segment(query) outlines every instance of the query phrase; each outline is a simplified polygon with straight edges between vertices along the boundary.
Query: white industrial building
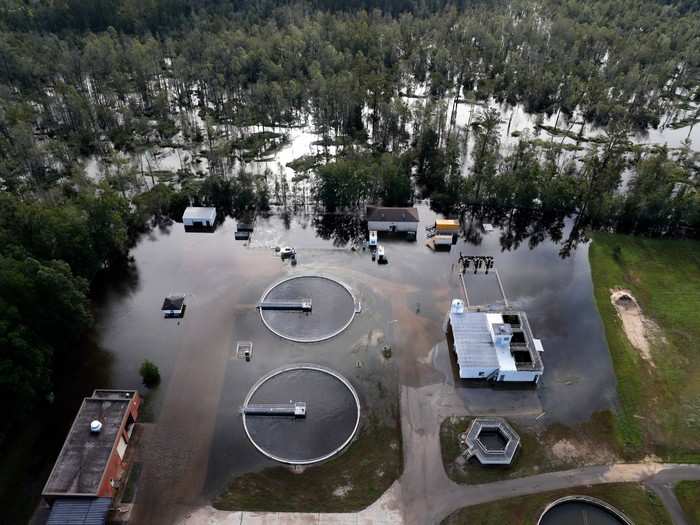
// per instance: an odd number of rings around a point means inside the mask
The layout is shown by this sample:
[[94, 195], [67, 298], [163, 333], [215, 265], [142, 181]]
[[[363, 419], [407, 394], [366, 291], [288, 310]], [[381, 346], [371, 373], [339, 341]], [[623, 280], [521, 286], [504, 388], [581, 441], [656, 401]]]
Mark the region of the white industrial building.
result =
[[391, 232], [409, 232], [415, 234], [418, 228], [419, 216], [417, 208], [413, 207], [387, 207], [367, 206], [367, 214], [368, 228], [370, 231]]
[[212, 207], [187, 207], [183, 213], [182, 220], [185, 227], [190, 227], [194, 228], [201, 227], [212, 227], [215, 225], [216, 217], [216, 208]]
[[451, 337], [459, 368], [459, 377], [465, 379], [481, 379], [502, 382], [525, 382], [538, 383], [543, 371], [543, 365], [540, 354], [543, 350], [540, 340], [533, 338], [527, 317], [524, 312], [510, 310], [501, 312], [468, 310], [460, 299], [454, 299], [450, 311], [447, 337]]

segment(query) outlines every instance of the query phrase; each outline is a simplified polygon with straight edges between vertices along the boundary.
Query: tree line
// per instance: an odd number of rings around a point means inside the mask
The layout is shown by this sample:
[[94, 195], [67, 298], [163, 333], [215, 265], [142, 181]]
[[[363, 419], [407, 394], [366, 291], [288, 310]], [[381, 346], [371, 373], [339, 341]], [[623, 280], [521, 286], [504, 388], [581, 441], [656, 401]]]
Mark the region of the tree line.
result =
[[0, 260], [0, 391], [8, 415], [0, 430], [14, 423], [51, 394], [53, 380], [52, 373], [55, 363], [74, 350], [93, 322], [89, 297], [90, 282], [100, 272], [125, 262], [134, 230], [142, 227], [133, 222], [134, 217], [127, 201], [105, 186], [98, 192], [73, 192], [68, 188], [54, 191], [42, 201], [25, 199], [7, 192], [0, 193], [0, 243], [3, 248]]
[[570, 155], [570, 149], [563, 146], [563, 142], [544, 141], [528, 136], [521, 136], [515, 146], [505, 152], [500, 143], [502, 122], [498, 111], [492, 108], [479, 113], [469, 127], [474, 142], [471, 148], [471, 164], [466, 177], [459, 171], [455, 146], [449, 143], [428, 156], [433, 159], [442, 159], [437, 170], [419, 160], [435, 148], [434, 132], [428, 131], [417, 143], [416, 180], [425, 197], [432, 197], [434, 208], [449, 213], [459, 213], [477, 208], [517, 209], [578, 216], [577, 220], [591, 227], [644, 235], [700, 238], [700, 154], [692, 150], [688, 140], [673, 152], [666, 146], [637, 146], [629, 140], [630, 129], [622, 125], [610, 125], [603, 136], [587, 146], [582, 155]]
[[[623, 120], [636, 130], [658, 125], [666, 114], [685, 118], [698, 99], [698, 13], [646, 0], [587, 2], [568, 0], [498, 2], [426, 7], [396, 16], [380, 12], [325, 12], [300, 4], [281, 5], [265, 16], [233, 9], [229, 15], [220, 14], [227, 2], [104, 2], [42, 4], [31, 10], [21, 2], [3, 11], [4, 29], [0, 34], [0, 180], [10, 189], [22, 184], [45, 186], [76, 169], [76, 158], [95, 152], [132, 152], [156, 144], [169, 144], [180, 131], [184, 139], [203, 140], [207, 127], [232, 143], [248, 126], [298, 125], [311, 118], [325, 139], [341, 135], [369, 141], [374, 149], [393, 152], [408, 146], [411, 128], [421, 124], [402, 94], [424, 85], [431, 100], [450, 98], [455, 106], [466, 100], [523, 104], [528, 112], [560, 115], [562, 123], [579, 111], [586, 120], [602, 125]], [[133, 22], [148, 8], [189, 21], [164, 30], [172, 20], [166, 17], [157, 32], [129, 29], [125, 23], [92, 22], [92, 18], [114, 12]], [[68, 24], [59, 32], [58, 23], [41, 22], [54, 16]], [[9, 24], [16, 16], [31, 22]]]
[[[370, 201], [394, 205], [410, 204], [417, 193], [430, 198], [436, 208], [454, 213], [489, 207], [580, 214], [598, 226], [658, 235], [698, 235], [697, 157], [688, 146], [679, 150], [635, 148], [628, 140], [629, 132], [657, 125], [663, 117], [698, 119], [698, 10], [652, 0], [465, 2], [362, 1], [354, 5], [379, 9], [354, 11], [337, 2], [285, 3], [165, 0], [31, 3], [9, 0], [0, 7], [0, 239], [3, 249], [0, 261], [1, 330], [0, 387], [5, 399], [21, 399], [30, 407], [51, 392], [51, 368], [91, 324], [88, 291], [97, 274], [127, 261], [129, 246], [152, 218], [179, 218], [187, 204], [214, 205], [224, 216], [266, 211], [272, 201], [285, 204], [289, 181], [269, 175], [258, 176], [233, 167], [268, 149], [271, 128], [312, 123], [328, 152], [298, 171], [326, 211], [355, 210]], [[484, 111], [460, 129], [449, 115], [463, 102], [521, 104], [530, 112], [556, 115], [557, 122], [573, 122], [575, 115], [607, 127], [607, 135], [579, 158], [568, 156], [564, 145], [523, 136], [513, 151], [503, 151], [499, 139], [504, 124], [496, 112]], [[196, 147], [208, 161], [209, 175], [202, 178], [183, 166], [171, 181], [159, 182], [125, 165], [124, 159], [142, 156], [152, 147]], [[85, 177], [84, 159], [91, 154], [107, 160], [112, 168], [99, 184]], [[332, 220], [316, 224], [325, 233], [333, 228]], [[631, 178], [625, 193], [618, 190], [623, 176]], [[469, 168], [461, 165], [468, 147]]]

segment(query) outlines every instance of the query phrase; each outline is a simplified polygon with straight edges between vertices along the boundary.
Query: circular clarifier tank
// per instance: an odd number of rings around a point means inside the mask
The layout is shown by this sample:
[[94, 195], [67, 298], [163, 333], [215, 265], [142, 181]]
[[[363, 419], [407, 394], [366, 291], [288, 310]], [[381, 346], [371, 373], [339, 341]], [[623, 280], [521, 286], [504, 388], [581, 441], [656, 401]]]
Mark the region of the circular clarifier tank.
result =
[[[264, 324], [273, 332], [279, 336], [292, 341], [309, 343], [322, 341], [338, 335], [349, 326], [359, 308], [356, 304], [355, 298], [349, 287], [341, 282], [327, 276], [311, 275], [303, 275], [285, 279], [271, 286], [262, 296], [260, 302], [260, 314]], [[287, 308], [267, 308], [263, 305], [278, 305], [282, 304], [292, 305]], [[310, 308], [303, 308], [301, 305], [310, 301]]]
[[[326, 460], [341, 452], [353, 439], [358, 429], [360, 417], [360, 403], [356, 392], [350, 382], [335, 371], [317, 365], [306, 364], [287, 367], [269, 373], [256, 383], [247, 396], [243, 406], [243, 424], [249, 439], [260, 452], [277, 461], [290, 464], [303, 465], [315, 463]], [[306, 409], [304, 418], [291, 415], [265, 414], [251, 415], [246, 413], [246, 408], [285, 405], [291, 407], [298, 403], [305, 403]]]
[[585, 496], [568, 496], [552, 502], [545, 510], [538, 521], [538, 525], [633, 525], [632, 521], [621, 512], [602, 500]]

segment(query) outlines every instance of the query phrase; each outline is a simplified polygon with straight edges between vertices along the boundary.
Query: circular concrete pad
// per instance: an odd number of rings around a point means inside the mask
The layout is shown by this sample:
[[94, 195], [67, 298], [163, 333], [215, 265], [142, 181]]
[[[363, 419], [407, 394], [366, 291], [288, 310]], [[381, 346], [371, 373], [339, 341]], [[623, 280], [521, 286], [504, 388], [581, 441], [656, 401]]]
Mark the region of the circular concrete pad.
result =
[[262, 295], [260, 302], [294, 301], [311, 299], [312, 307], [310, 312], [287, 310], [259, 310], [263, 322], [271, 331], [279, 336], [292, 341], [309, 343], [322, 341], [338, 335], [350, 325], [357, 310], [355, 298], [348, 286], [332, 278], [318, 275], [303, 275], [287, 278], [273, 285]]
[[262, 415], [242, 415], [245, 432], [253, 445], [262, 453], [272, 459], [288, 464], [305, 465], [326, 460], [341, 452], [352, 440], [358, 429], [360, 417], [360, 405], [357, 393], [347, 379], [332, 370], [317, 365], [303, 364], [286, 367], [274, 371], [261, 378], [251, 389], [244, 402], [243, 409], [252, 404], [273, 404], [295, 402], [306, 402], [306, 418], [296, 418], [292, 416]]

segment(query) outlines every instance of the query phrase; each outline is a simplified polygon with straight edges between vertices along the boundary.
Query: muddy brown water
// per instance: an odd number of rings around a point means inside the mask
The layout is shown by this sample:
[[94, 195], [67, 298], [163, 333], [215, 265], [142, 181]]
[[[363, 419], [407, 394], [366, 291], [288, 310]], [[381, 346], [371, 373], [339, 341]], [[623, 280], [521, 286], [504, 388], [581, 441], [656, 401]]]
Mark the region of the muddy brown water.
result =
[[[93, 386], [142, 389], [137, 368], [145, 357], [159, 365], [163, 382], [149, 397], [155, 421], [145, 430], [138, 456], [144, 466], [136, 497], [133, 523], [171, 523], [191, 506], [207, 502], [224, 488], [232, 476], [275, 465], [248, 442], [241, 423], [240, 405], [255, 380], [281, 365], [312, 362], [337, 370], [353, 384], [361, 400], [363, 416], [389, 417], [397, 398], [391, 394], [399, 365], [401, 382], [409, 386], [443, 383], [454, 384], [466, 405], [475, 410], [504, 409], [533, 416], [545, 413], [546, 420], [572, 423], [587, 420], [593, 412], [615, 404], [615, 381], [592, 291], [586, 243], [563, 260], [559, 255], [561, 244], [546, 239], [531, 249], [526, 243], [510, 251], [501, 251], [502, 230], [479, 234], [471, 243], [462, 240], [448, 253], [430, 251], [425, 245], [425, 227], [433, 222], [436, 214], [420, 205], [421, 222], [416, 242], [381, 236], [390, 264], [379, 267], [361, 247], [353, 252], [343, 241], [352, 235], [306, 213], [284, 219], [275, 215], [257, 220], [251, 245], [234, 240], [235, 222], [229, 219], [212, 233], [186, 233], [177, 222], [143, 237], [133, 250], [134, 268], [127, 278], [108, 284], [100, 295], [97, 306], [97, 343], [110, 357], [108, 384], [84, 385], [86, 392]], [[446, 350], [432, 351], [444, 343], [443, 324], [451, 299], [462, 295], [456, 264], [459, 251], [475, 255], [494, 255], [510, 303], [527, 312], [535, 335], [543, 340], [545, 372], [538, 390], [474, 388], [457, 380], [454, 363]], [[255, 307], [265, 289], [286, 276], [315, 272], [336, 277], [351, 287], [363, 309], [345, 332], [327, 342], [304, 344], [282, 340], [265, 328]], [[466, 275], [472, 302], [495, 303], [501, 299], [494, 275]], [[183, 320], [163, 319], [159, 310], [164, 296], [179, 292], [187, 294], [187, 313]], [[275, 255], [274, 246], [295, 246], [299, 263], [295, 268]], [[253, 341], [254, 348], [251, 362], [236, 358], [236, 341]], [[385, 343], [393, 346], [392, 358], [386, 360], [380, 352]], [[323, 226], [320, 237], [314, 224]]]

